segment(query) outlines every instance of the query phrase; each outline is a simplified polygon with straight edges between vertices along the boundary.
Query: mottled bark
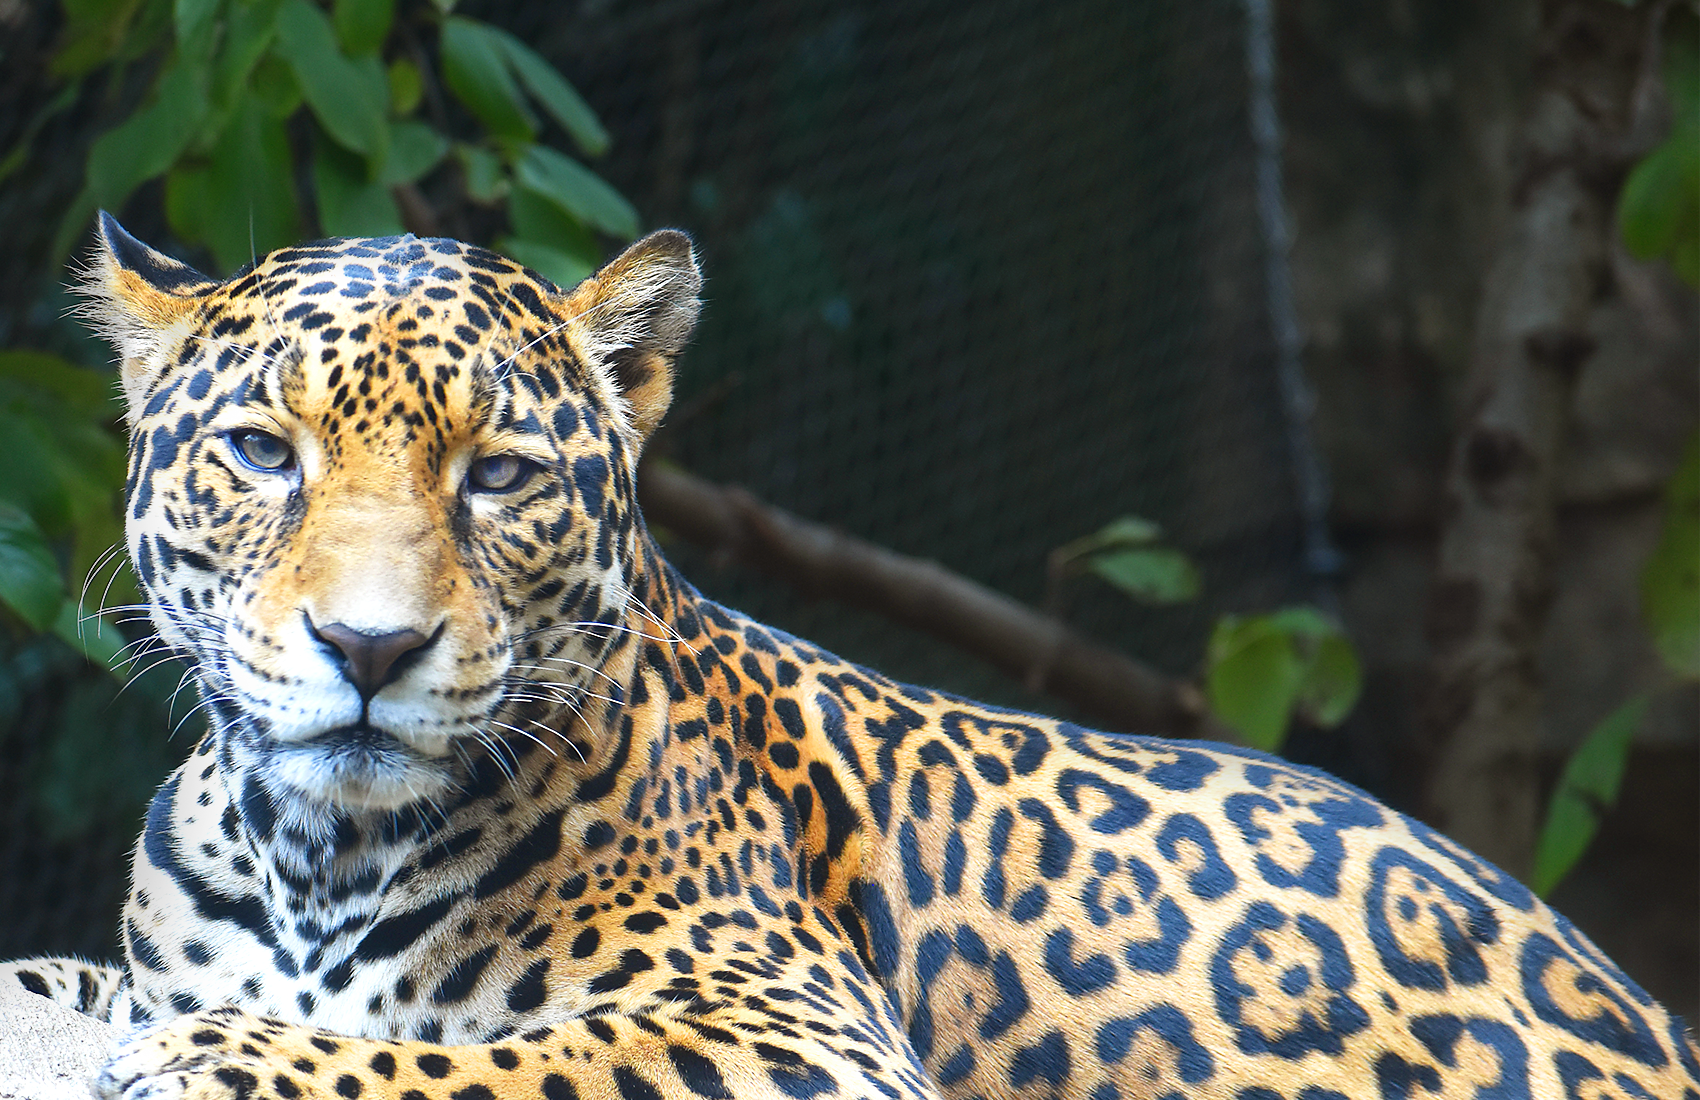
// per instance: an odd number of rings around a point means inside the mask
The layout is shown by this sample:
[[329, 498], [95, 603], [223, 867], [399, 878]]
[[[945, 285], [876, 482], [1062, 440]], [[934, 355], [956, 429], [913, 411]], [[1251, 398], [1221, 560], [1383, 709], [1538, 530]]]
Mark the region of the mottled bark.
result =
[[1515, 874], [1525, 875], [1531, 863], [1540, 806], [1538, 763], [1542, 702], [1537, 653], [1549, 603], [1559, 464], [1577, 372], [1596, 346], [1586, 323], [1605, 274], [1613, 197], [1625, 166], [1638, 59], [1643, 52], [1646, 16], [1597, 0], [1545, 4], [1541, 39], [1527, 111], [1512, 146], [1515, 174], [1500, 235], [1483, 283], [1460, 422], [1449, 457], [1436, 576], [1428, 616], [1433, 678], [1427, 714], [1435, 755], [1427, 787], [1427, 813], [1436, 825]]

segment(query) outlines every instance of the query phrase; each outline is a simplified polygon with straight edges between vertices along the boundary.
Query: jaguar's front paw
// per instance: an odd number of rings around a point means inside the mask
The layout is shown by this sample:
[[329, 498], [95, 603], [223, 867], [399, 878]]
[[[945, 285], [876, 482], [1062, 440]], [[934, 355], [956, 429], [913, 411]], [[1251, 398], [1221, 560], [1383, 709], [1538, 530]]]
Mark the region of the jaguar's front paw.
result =
[[259, 1078], [246, 1064], [257, 1051], [253, 1040], [264, 1023], [236, 1009], [222, 1009], [177, 1018], [141, 1032], [119, 1046], [95, 1082], [95, 1093], [106, 1100], [232, 1100], [255, 1097]]
[[117, 1067], [115, 1063], [105, 1068], [94, 1084], [95, 1094], [105, 1100], [178, 1100], [189, 1095], [191, 1079], [187, 1072], [138, 1077]]

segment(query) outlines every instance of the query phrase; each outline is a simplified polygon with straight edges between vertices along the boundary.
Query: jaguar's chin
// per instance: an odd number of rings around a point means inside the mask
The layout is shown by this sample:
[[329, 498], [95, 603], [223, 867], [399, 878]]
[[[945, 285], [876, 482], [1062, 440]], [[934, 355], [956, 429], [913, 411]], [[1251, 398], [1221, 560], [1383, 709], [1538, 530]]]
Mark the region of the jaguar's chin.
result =
[[362, 723], [334, 728], [307, 741], [271, 745], [266, 766], [273, 779], [312, 800], [352, 811], [388, 811], [440, 797], [453, 783], [447, 761], [424, 756], [384, 730]]

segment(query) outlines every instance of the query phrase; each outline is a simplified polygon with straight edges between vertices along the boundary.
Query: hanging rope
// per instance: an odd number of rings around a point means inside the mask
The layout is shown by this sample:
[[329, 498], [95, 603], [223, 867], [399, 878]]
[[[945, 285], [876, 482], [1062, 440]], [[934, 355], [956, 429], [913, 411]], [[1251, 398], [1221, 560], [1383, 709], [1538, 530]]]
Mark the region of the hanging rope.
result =
[[1245, 39], [1250, 123], [1256, 155], [1255, 197], [1264, 243], [1267, 308], [1274, 337], [1278, 383], [1282, 399], [1282, 411], [1301, 516], [1305, 566], [1311, 578], [1312, 600], [1331, 614], [1338, 615], [1338, 597], [1334, 583], [1343, 562], [1327, 527], [1331, 492], [1328, 475], [1310, 430], [1316, 401], [1302, 367], [1303, 336], [1294, 304], [1289, 259], [1291, 237], [1285, 202], [1281, 158], [1282, 137], [1275, 95], [1275, 58], [1270, 0], [1244, 0], [1246, 14]]

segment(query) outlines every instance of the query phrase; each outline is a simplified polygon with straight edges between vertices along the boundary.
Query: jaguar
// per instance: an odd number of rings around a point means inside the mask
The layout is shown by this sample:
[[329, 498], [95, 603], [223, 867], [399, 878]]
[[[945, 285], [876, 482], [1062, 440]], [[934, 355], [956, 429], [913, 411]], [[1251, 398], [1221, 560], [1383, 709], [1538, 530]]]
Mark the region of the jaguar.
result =
[[86, 312], [116, 347], [130, 439], [125, 540], [159, 639], [188, 662], [210, 730], [152, 800], [134, 855], [120, 969], [54, 958], [10, 964], [11, 981], [117, 1024], [120, 1040], [96, 1085], [104, 1097], [427, 1100], [861, 1097], [1296, 1100], [1700, 1098], [1698, 1051], [1686, 1028], [1521, 884], [1438, 833], [1325, 774], [1240, 748], [1100, 732], [897, 683], [705, 599], [666, 563], [634, 503], [635, 460], [669, 404], [675, 365], [698, 315], [701, 275], [687, 235], [654, 232], [570, 291], [486, 249], [434, 238], [339, 239], [277, 250], [221, 283], [140, 242], [104, 213], [85, 285]]

